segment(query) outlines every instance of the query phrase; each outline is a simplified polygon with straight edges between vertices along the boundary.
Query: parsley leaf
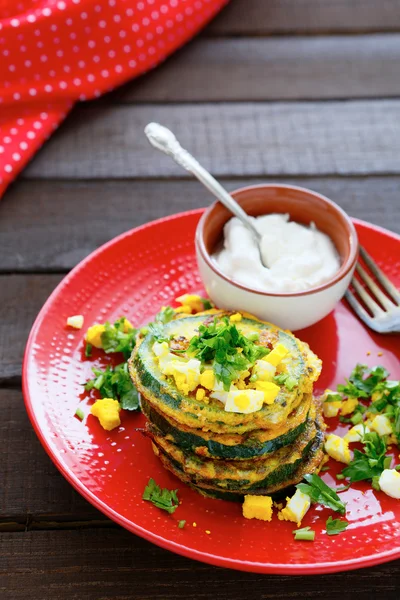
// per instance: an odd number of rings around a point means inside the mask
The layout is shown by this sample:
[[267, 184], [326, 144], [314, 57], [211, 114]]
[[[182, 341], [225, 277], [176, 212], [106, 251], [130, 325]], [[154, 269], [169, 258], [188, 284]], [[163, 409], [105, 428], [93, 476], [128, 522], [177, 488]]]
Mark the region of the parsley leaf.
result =
[[213, 308], [214, 306], [214, 304], [207, 298], [203, 298], [201, 297], [200, 299], [203, 305], [204, 310], [209, 310]]
[[217, 380], [222, 382], [225, 390], [228, 391], [233, 380], [238, 379], [241, 371], [245, 370], [251, 365], [271, 351], [267, 348], [256, 344], [241, 333], [234, 324], [225, 317], [218, 322], [215, 318], [212, 324], [208, 325], [200, 325], [198, 335], [193, 336], [189, 343], [188, 353], [193, 355], [203, 363], [212, 362], [214, 370]]
[[329, 516], [328, 520], [326, 522], [326, 533], [329, 535], [336, 535], [342, 532], [346, 529], [349, 524], [347, 521], [339, 519], [332, 519], [332, 516]]
[[302, 492], [309, 495], [313, 503], [318, 503], [330, 508], [335, 511], [344, 514], [346, 510], [345, 505], [335, 491], [331, 488], [316, 474], [307, 474], [304, 478], [307, 482], [296, 485], [296, 488]]
[[173, 490], [171, 491], [165, 488], [163, 489], [158, 486], [151, 477], [143, 493], [142, 498], [153, 503], [157, 507], [161, 509], [166, 511], [171, 514], [174, 513], [179, 504], [179, 501], [177, 495], [177, 490]]
[[128, 325], [126, 317], [122, 317], [116, 321], [112, 325], [108, 322], [104, 323], [105, 330], [101, 335], [102, 348], [107, 354], [121, 352], [124, 356], [125, 360], [129, 358], [135, 345], [137, 331]]
[[132, 382], [128, 371], [128, 367], [127, 363], [122, 363], [113, 369], [109, 366], [104, 370], [93, 368], [94, 378], [86, 382], [85, 386], [85, 390], [90, 392], [93, 388], [99, 391], [101, 398], [113, 398], [119, 400], [122, 408], [128, 410], [138, 410], [139, 406], [139, 398], [138, 393]]
[[375, 432], [365, 433], [361, 441], [364, 447], [364, 452], [357, 449], [354, 450], [354, 459], [343, 469], [342, 474], [350, 479], [351, 483], [364, 480], [371, 480], [375, 477], [379, 477], [383, 470], [390, 467], [391, 457], [386, 456], [386, 441]]
[[164, 325], [172, 320], [176, 314], [173, 308], [169, 306], [167, 306], [158, 313], [155, 317], [154, 321], [149, 323], [146, 328], [147, 332], [153, 336], [155, 340], [159, 342], [168, 341], [168, 339], [164, 334]]

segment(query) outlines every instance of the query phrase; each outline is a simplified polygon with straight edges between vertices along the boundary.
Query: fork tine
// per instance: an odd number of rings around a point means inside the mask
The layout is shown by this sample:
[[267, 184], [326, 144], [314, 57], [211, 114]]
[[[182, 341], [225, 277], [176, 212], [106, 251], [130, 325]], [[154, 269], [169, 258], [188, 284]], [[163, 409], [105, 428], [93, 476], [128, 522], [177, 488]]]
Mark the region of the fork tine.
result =
[[356, 269], [360, 276], [363, 280], [369, 289], [375, 296], [380, 302], [384, 308], [389, 311], [397, 306], [384, 294], [365, 270], [360, 264], [356, 264]]
[[351, 282], [355, 290], [361, 298], [366, 306], [370, 309], [374, 317], [381, 316], [385, 313], [381, 308], [365, 290], [361, 284], [353, 276]]
[[355, 312], [359, 317], [363, 321], [372, 329], [376, 329], [374, 325], [373, 320], [360, 303], [355, 297], [353, 293], [348, 289], [345, 294], [345, 297]]
[[399, 305], [400, 303], [400, 293], [386, 276], [377, 265], [363, 247], [360, 246], [360, 254], [365, 262], [372, 272], [375, 275], [382, 286]]

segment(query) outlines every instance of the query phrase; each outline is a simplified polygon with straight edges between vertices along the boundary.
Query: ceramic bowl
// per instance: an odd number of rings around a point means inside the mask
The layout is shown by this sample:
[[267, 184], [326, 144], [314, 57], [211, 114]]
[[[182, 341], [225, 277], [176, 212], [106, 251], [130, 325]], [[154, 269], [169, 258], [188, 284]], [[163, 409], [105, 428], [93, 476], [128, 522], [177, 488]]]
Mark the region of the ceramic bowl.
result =
[[240, 310], [249, 312], [261, 319], [291, 330], [298, 330], [314, 324], [330, 313], [344, 294], [351, 280], [358, 257], [358, 241], [356, 231], [350, 218], [340, 207], [327, 198], [311, 190], [290, 185], [264, 184], [238, 189], [231, 194], [249, 215], [258, 216], [274, 213], [289, 213], [291, 220], [307, 225], [314, 221], [317, 228], [331, 238], [337, 250], [341, 263], [340, 268], [331, 280], [321, 285], [304, 291], [283, 293], [265, 292], [253, 289], [234, 281], [220, 270], [211, 257], [223, 237], [223, 226], [233, 216], [220, 202], [216, 202], [207, 209], [199, 221], [196, 233], [196, 250], [199, 269], [208, 295], [218, 307], [230, 310]]

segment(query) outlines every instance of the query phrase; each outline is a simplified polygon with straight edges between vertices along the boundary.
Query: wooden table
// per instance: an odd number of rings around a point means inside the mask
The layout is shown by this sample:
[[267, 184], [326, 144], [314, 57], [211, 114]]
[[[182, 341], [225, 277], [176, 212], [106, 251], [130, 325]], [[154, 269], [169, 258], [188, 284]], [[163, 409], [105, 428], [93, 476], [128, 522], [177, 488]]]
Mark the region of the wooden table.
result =
[[400, 598], [400, 561], [346, 574], [306, 577], [263, 576], [218, 569], [166, 552], [116, 526], [80, 497], [56, 470], [37, 440], [26, 415], [21, 392], [21, 360], [28, 332], [40, 307], [64, 274], [88, 253], [120, 232], [161, 216], [207, 204], [209, 200], [203, 189], [170, 161], [149, 148], [142, 129], [152, 119], [170, 126], [183, 142], [229, 189], [260, 181], [283, 181], [307, 186], [328, 195], [352, 215], [400, 232], [400, 3], [396, 0], [233, 0], [230, 6], [194, 41], [155, 71], [98, 101], [79, 106], [0, 202], [0, 594], [1, 600], [170, 599], [365, 598]]

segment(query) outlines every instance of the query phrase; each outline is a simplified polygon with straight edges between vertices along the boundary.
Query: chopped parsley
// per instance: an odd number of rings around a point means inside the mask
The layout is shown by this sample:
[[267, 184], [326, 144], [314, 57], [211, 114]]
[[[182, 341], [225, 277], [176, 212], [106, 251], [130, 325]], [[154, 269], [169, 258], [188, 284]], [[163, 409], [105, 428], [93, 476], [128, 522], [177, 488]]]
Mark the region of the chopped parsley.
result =
[[315, 531], [310, 529], [312, 528], [308, 526], [297, 530], [293, 530], [292, 532], [294, 535], [294, 539], [297, 541], [314, 541], [315, 537]]
[[379, 478], [383, 470], [389, 468], [392, 460], [390, 456], [386, 456], [386, 441], [375, 432], [365, 433], [361, 440], [364, 452], [357, 449], [354, 450], [354, 458], [342, 472], [342, 475], [350, 479], [351, 483], [364, 480], [371, 480], [376, 483], [376, 478]]
[[184, 528], [186, 524], [186, 520], [180, 520], [178, 523], [178, 528], [182, 529]]
[[157, 342], [170, 341], [164, 334], [164, 325], [171, 321], [175, 316], [176, 314], [173, 308], [169, 306], [167, 306], [160, 311], [155, 317], [154, 321], [149, 323], [145, 329], [146, 333], [150, 333], [154, 338]]
[[[174, 513], [179, 504], [179, 501], [177, 495], [177, 490], [173, 490], [171, 491], [165, 488], [160, 488], [151, 477], [143, 493], [142, 498], [147, 501], [149, 501], [159, 508], [166, 511], [171, 514]], [[179, 524], [186, 521], [182, 521], [177, 525], [181, 528], [184, 526]]]
[[317, 474], [307, 474], [304, 478], [307, 483], [301, 483], [296, 485], [296, 488], [302, 492], [310, 496], [311, 502], [321, 504], [333, 510], [342, 514], [345, 514], [346, 510], [346, 505], [340, 499], [335, 490], [331, 489]]
[[349, 524], [347, 521], [339, 519], [332, 519], [332, 516], [329, 516], [328, 520], [326, 522], [326, 533], [329, 535], [336, 535], [342, 532], [347, 528]]
[[324, 402], [342, 402], [343, 398], [341, 394], [337, 393], [329, 392], [331, 393], [326, 393], [325, 397], [324, 398]]
[[204, 310], [209, 310], [213, 308], [214, 308], [214, 304], [207, 298], [205, 298], [201, 297], [200, 299], [203, 305]]
[[139, 406], [139, 398], [138, 393], [131, 380], [128, 370], [128, 364], [125, 362], [115, 367], [114, 369], [109, 366], [104, 370], [99, 369], [94, 367], [92, 370], [95, 376], [94, 378], [87, 381], [85, 385], [85, 390], [89, 392], [94, 389], [98, 390], [102, 398], [113, 398], [119, 400], [121, 408], [128, 410], [138, 410]]
[[90, 358], [92, 354], [92, 348], [93, 348], [92, 344], [88, 343], [86, 343], [85, 348], [85, 356], [86, 358]]
[[122, 317], [112, 324], [107, 321], [104, 325], [106, 330], [101, 335], [102, 348], [107, 354], [112, 353], [116, 353], [121, 352], [126, 360], [129, 358], [135, 345], [137, 332], [136, 329], [126, 326], [127, 317]]
[[389, 376], [389, 372], [382, 366], [377, 366], [370, 369], [365, 365], [361, 364], [357, 364], [345, 384], [341, 384], [337, 386], [337, 391], [348, 397], [361, 398], [369, 398], [376, 390], [377, 386]]
[[187, 353], [197, 357], [202, 363], [207, 363], [211, 362], [217, 380], [223, 383], [224, 391], [229, 391], [231, 383], [239, 378], [239, 374], [271, 351], [267, 348], [256, 344], [242, 334], [237, 328], [235, 324], [231, 323], [225, 316], [219, 323], [215, 318], [213, 323], [207, 326], [203, 325], [199, 325], [199, 333], [191, 338]]

